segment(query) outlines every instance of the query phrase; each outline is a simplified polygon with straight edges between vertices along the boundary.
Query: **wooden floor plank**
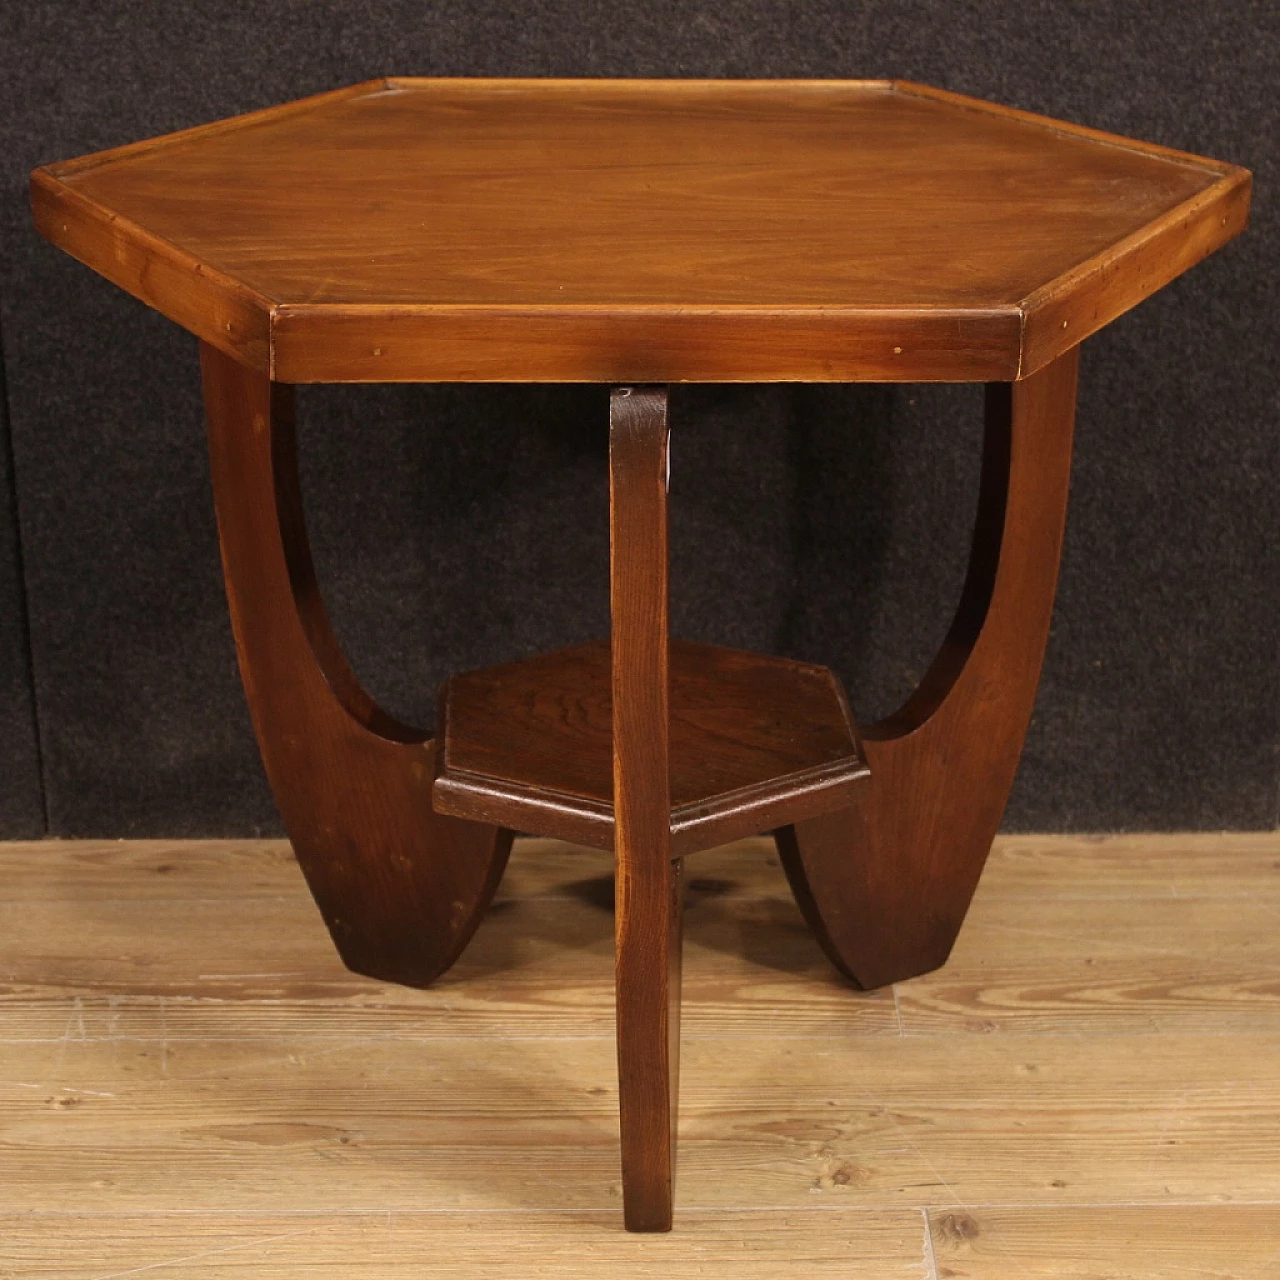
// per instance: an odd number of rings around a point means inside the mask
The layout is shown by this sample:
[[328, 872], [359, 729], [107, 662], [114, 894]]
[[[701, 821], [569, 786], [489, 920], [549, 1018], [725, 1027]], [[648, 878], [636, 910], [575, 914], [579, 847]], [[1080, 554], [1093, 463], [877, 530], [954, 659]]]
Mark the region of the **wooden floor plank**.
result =
[[113, 898], [156, 900], [167, 898], [249, 898], [297, 895], [305, 890], [299, 867], [286, 840], [45, 840], [0, 843], [0, 902], [69, 901], [88, 903]]
[[1109, 899], [1044, 898], [1029, 908], [1027, 901], [985, 894], [976, 900], [946, 967], [898, 987], [899, 1010], [906, 1034], [1008, 1031], [1073, 1034], [1203, 1033], [1280, 1030], [1280, 902], [1265, 899], [1197, 898]]
[[[618, 1166], [613, 1046], [605, 1040], [258, 1041], [94, 1042], [0, 1048], [0, 1204], [34, 1209], [52, 1203], [75, 1209], [292, 1209], [303, 1186], [311, 1207], [329, 1209], [601, 1209], [616, 1203]], [[682, 1066], [680, 1203], [689, 1207], [801, 1208], [829, 1202], [866, 1208], [1227, 1198], [1280, 1201], [1280, 1035], [1243, 1037], [1173, 1037], [1153, 1063], [1149, 1037], [945, 1037], [850, 1040], [701, 1040], [686, 1045]]]
[[0, 1220], [0, 1275], [59, 1280], [114, 1277], [144, 1268], [157, 1279], [226, 1280], [229, 1275], [250, 1275], [260, 1280], [384, 1280], [389, 1274], [495, 1280], [532, 1276], [683, 1280], [705, 1280], [731, 1265], [734, 1280], [775, 1280], [781, 1276], [877, 1280], [919, 1280], [926, 1271], [924, 1225], [918, 1212], [807, 1212], [711, 1214], [690, 1212], [673, 1235], [626, 1236], [608, 1214], [430, 1215], [401, 1213], [282, 1215], [174, 1215], [114, 1216], [107, 1226], [100, 1215], [66, 1215]]
[[677, 1228], [666, 1240], [626, 1238], [620, 1226], [608, 855], [537, 841], [520, 841], [497, 907], [454, 972], [429, 992], [406, 991], [347, 974], [334, 954], [283, 842], [44, 843], [0, 847], [0, 1277], [114, 1277], [144, 1269], [186, 1277], [345, 1277], [551, 1275], [913, 1276], [928, 1280], [1280, 1280], [1280, 835], [1001, 839], [951, 962], [940, 972], [881, 993], [854, 993], [832, 975], [792, 906], [771, 843], [752, 840], [691, 861]]
[[1174, 1207], [1060, 1208], [1052, 1210], [986, 1209], [931, 1214], [931, 1243], [940, 1280], [1143, 1280], [1276, 1280], [1280, 1275], [1280, 1207], [1195, 1205]]
[[[980, 890], [985, 896], [1078, 897], [1219, 897], [1280, 899], [1280, 838], [1273, 832], [1094, 835], [1004, 835], [996, 838]], [[136, 841], [46, 840], [0, 843], [0, 902], [17, 900], [188, 897], [221, 899], [305, 894], [305, 886], [286, 840]], [[555, 841], [521, 838], [498, 897], [581, 896], [580, 883], [610, 876], [610, 854]], [[715, 882], [722, 893], [771, 895], [785, 887], [771, 838], [756, 838], [701, 852], [687, 860], [689, 879]]]
[[[353, 975], [343, 968], [308, 897], [241, 900], [114, 899], [0, 903], [0, 935], [7, 939], [0, 965], [0, 1040], [48, 1040], [66, 1035], [156, 1037], [406, 1035], [416, 1037], [613, 1036], [614, 983], [611, 900], [595, 896], [507, 899], [496, 906], [457, 966], [428, 991], [413, 991]], [[785, 1022], [788, 1034], [898, 1035], [899, 1025], [892, 991], [857, 992], [832, 971], [789, 898], [744, 895], [728, 903], [717, 888], [694, 885], [687, 891], [684, 1036], [756, 1035], [762, 1025]]]
[[981, 892], [986, 896], [1015, 897], [1211, 897], [1280, 899], [1280, 838], [1273, 832], [1241, 832], [1133, 834], [1097, 836], [1007, 835], [997, 837], [985, 870]]
[[[0, 860], [6, 873], [0, 879], [0, 901], [98, 901], [113, 898], [233, 899], [288, 896], [307, 897], [306, 888], [289, 844], [283, 839], [263, 840], [134, 841], [52, 840], [0, 843]], [[545, 839], [520, 838], [498, 893], [498, 898], [581, 897], [592, 893], [591, 883], [608, 880], [613, 871], [610, 853]], [[785, 885], [772, 840], [756, 839], [699, 853], [690, 864], [690, 879], [715, 881], [720, 891], [758, 893], [763, 882], [774, 881], [767, 891]]]

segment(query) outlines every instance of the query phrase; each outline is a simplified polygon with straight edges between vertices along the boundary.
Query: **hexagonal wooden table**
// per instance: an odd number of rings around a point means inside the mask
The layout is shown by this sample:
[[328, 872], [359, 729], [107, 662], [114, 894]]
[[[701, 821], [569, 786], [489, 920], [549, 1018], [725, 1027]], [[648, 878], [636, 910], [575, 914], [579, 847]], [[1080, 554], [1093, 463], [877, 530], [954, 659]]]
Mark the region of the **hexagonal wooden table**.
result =
[[[228, 595], [242, 672], [266, 769], [301, 866], [345, 963], [387, 981], [426, 984], [459, 955], [498, 883], [514, 827], [611, 845], [616, 851], [618, 1038], [626, 1226], [640, 1230], [670, 1227], [675, 1143], [681, 864], [696, 848], [752, 830], [773, 830], [796, 897], [832, 961], [862, 987], [900, 980], [943, 963], [959, 929], [1005, 805], [1033, 703], [1051, 612], [1067, 496], [1079, 342], [1242, 230], [1251, 179], [1235, 167], [910, 84], [882, 82], [383, 80], [38, 170], [31, 179], [36, 222], [46, 237], [201, 338], [214, 487]], [[616, 384], [610, 414], [612, 639], [602, 644], [455, 678], [445, 689], [439, 739], [390, 719], [358, 686], [327, 624], [310, 560], [297, 485], [290, 383], [393, 381], [592, 381]], [[954, 623], [934, 664], [901, 710], [865, 732], [865, 758], [837, 682], [823, 668], [667, 641], [666, 383], [733, 381], [984, 381], [988, 386], [982, 481], [970, 567]]]

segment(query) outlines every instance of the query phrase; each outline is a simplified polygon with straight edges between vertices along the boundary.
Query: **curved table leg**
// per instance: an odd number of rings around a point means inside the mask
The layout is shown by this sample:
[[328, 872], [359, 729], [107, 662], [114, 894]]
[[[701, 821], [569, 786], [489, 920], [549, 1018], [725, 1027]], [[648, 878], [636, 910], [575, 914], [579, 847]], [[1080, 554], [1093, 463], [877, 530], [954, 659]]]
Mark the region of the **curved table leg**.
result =
[[1078, 356], [1076, 348], [1021, 383], [989, 385], [978, 515], [968, 574], [954, 622], [938, 656], [916, 691], [899, 711], [863, 734], [871, 778], [861, 805], [779, 830], [774, 836], [796, 899], [830, 959], [848, 977], [867, 990], [920, 974], [944, 964], [958, 933], [1005, 808], [1033, 707], [1052, 612], [1068, 493]]
[[665, 388], [635, 387], [614, 390], [610, 408], [610, 538], [613, 771], [616, 875], [615, 883], [616, 1013], [625, 1226], [629, 1231], [663, 1231], [671, 1229], [675, 1166], [678, 1079], [682, 881], [680, 860], [671, 861], [669, 760], [668, 569], [666, 495], [667, 421]]
[[499, 882], [510, 847], [511, 832], [434, 814], [430, 800], [434, 769], [434, 745], [424, 734], [398, 724], [374, 705], [350, 671], [326, 619], [309, 552], [297, 477], [292, 388], [276, 383], [205, 344], [201, 354], [213, 484], [227, 594], [243, 681], [268, 778], [301, 868], [344, 963], [355, 972], [410, 986], [424, 986], [449, 967], [468, 941]]

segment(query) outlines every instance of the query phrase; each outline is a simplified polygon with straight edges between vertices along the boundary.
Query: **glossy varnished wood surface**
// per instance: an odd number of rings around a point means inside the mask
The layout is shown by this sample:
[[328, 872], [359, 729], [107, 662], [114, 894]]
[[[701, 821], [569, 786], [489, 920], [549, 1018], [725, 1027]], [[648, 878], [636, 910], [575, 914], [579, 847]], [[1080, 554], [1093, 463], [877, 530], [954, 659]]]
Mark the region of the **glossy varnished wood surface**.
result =
[[519, 840], [493, 912], [460, 962], [431, 990], [362, 980], [338, 962], [285, 842], [34, 842], [0, 849], [0, 1271], [52, 1280], [131, 1273], [196, 1280], [397, 1280], [431, 1271], [465, 1280], [534, 1273], [555, 1277], [639, 1276], [928, 1280], [1273, 1279], [1280, 1228], [1280, 993], [1272, 977], [1280, 965], [1280, 838], [1275, 834], [998, 838], [965, 932], [947, 969], [884, 993], [862, 994], [839, 983], [798, 916], [767, 840], [704, 853], [686, 891], [681, 1207], [672, 1235], [628, 1238], [618, 1216], [610, 854]]
[[671, 851], [669, 615], [667, 494], [669, 470], [668, 396], [665, 387], [615, 387], [609, 402], [609, 458], [612, 750], [614, 817], [614, 903], [616, 1022], [623, 1211], [628, 1231], [668, 1231], [673, 1221], [678, 1120], [684, 867]]
[[[820, 666], [673, 639], [670, 644], [670, 790], [673, 857], [851, 804], [868, 770], [843, 692], [831, 671]], [[440, 811], [609, 849], [613, 841], [612, 719], [609, 642], [601, 641], [453, 677], [445, 687], [439, 724], [441, 764], [433, 795]]]
[[1249, 178], [1244, 170], [916, 86], [885, 82], [384, 80], [37, 171], [32, 179], [37, 224], [48, 238], [214, 344], [286, 381], [495, 380], [1009, 380], [1035, 370], [1239, 232], [1247, 217]]

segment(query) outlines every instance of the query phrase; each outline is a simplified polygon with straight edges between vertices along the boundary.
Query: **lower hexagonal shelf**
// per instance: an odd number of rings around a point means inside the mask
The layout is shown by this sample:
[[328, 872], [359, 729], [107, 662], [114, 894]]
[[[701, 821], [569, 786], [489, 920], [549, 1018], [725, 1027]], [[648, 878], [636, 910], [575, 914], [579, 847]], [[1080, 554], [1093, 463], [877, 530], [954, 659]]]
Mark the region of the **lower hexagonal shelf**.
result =
[[[837, 678], [825, 667], [674, 639], [670, 645], [670, 758], [672, 857], [846, 807], [869, 774], [849, 708]], [[455, 676], [442, 688], [433, 805], [439, 812], [602, 848], [613, 844], [611, 685], [609, 642], [601, 641]]]

